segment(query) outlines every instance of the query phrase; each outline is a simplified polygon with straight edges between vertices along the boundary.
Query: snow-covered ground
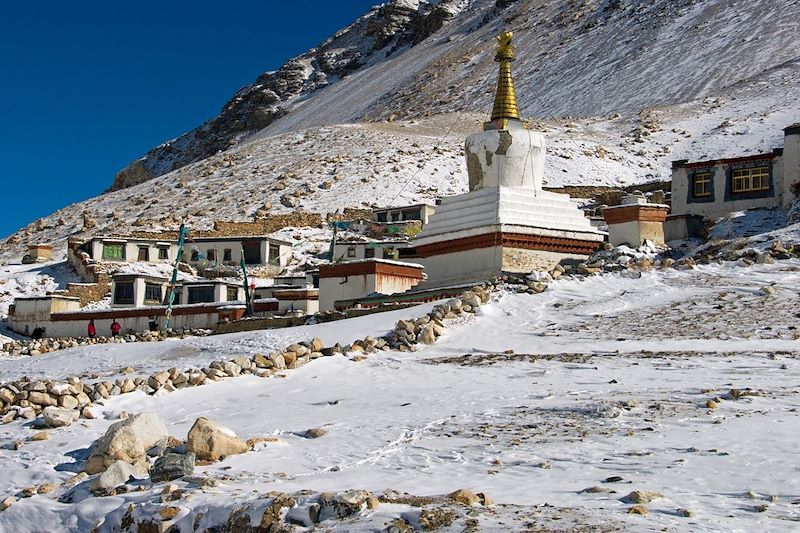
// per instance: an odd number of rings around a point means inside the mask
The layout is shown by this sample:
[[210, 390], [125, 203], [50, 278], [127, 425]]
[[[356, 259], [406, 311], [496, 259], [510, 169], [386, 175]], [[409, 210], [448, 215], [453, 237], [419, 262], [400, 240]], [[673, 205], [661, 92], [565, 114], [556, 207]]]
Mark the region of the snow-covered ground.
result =
[[[203, 491], [189, 486], [177, 505], [189, 513], [183, 531], [190, 531], [191, 515], [213, 505], [232, 508], [272, 491], [365, 489], [379, 492], [389, 487], [419, 495], [444, 494], [462, 487], [489, 494], [498, 504], [484, 530], [503, 530], [503, 519], [545, 503], [556, 506], [562, 518], [580, 517], [585, 523], [634, 531], [790, 531], [800, 522], [800, 484], [795, 457], [800, 385], [800, 331], [796, 328], [800, 262], [793, 260], [745, 268], [732, 263], [644, 273], [639, 279], [616, 274], [558, 281], [540, 295], [504, 293], [473, 317], [451, 326], [437, 344], [413, 353], [381, 352], [359, 363], [342, 356], [318, 359], [279, 378], [240, 377], [150, 398], [139, 392], [116, 397], [94, 408], [99, 417], [53, 431], [51, 440], [25, 443], [20, 450], [0, 449], [4, 475], [0, 479], [0, 495], [10, 495], [35, 484], [65, 479], [80, 470], [86, 449], [121, 412], [156, 411], [176, 437], [183, 438], [198, 415], [216, 419], [246, 438], [275, 434], [284, 441], [197, 470], [220, 480], [219, 486]], [[288, 341], [319, 335], [327, 344], [387, 332], [399, 317], [418, 317], [428, 309], [423, 307], [315, 326], [146, 344], [83, 348], [2, 363], [2, 380], [22, 374], [60, 377], [94, 369], [108, 372], [127, 364], [142, 372], [157, 368], [197, 366], [213, 358], [280, 348]], [[66, 503], [56, 501], [64, 489], [22, 500], [0, 514], [0, 531], [112, 530], [104, 518], [130, 505], [159, 502], [160, 489], [145, 482], [143, 491]], [[656, 491], [664, 496], [648, 504], [649, 516], [626, 515], [629, 506], [618, 499], [634, 490]], [[383, 504], [360, 519], [338, 526], [344, 530], [367, 530], [401, 511]], [[0, 439], [7, 444], [34, 433], [23, 423], [0, 426]], [[295, 435], [312, 427], [325, 427], [329, 433], [316, 440]], [[615, 492], [579, 493], [596, 485]], [[716, 410], [705, 407], [712, 398], [721, 398]], [[777, 290], [769, 296], [760, 290], [768, 284]], [[682, 517], [677, 509], [688, 509], [694, 516]], [[603, 482], [610, 476], [621, 476], [621, 482]], [[750, 393], [730, 396], [731, 388]]]

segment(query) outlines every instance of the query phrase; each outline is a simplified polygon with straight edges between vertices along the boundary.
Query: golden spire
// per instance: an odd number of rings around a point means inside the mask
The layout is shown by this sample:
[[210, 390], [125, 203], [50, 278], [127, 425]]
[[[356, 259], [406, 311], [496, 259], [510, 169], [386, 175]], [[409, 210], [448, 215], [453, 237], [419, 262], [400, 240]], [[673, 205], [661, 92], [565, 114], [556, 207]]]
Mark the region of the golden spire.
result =
[[[498, 46], [495, 59], [499, 64], [499, 70], [497, 86], [493, 109], [490, 122], [485, 129], [496, 129], [498, 125], [502, 124], [501, 128], [505, 126], [508, 119], [521, 119], [515, 93], [511, 69], [511, 62], [515, 61], [515, 52], [511, 42], [514, 33], [506, 31], [497, 36]], [[489, 127], [494, 123], [494, 128]]]

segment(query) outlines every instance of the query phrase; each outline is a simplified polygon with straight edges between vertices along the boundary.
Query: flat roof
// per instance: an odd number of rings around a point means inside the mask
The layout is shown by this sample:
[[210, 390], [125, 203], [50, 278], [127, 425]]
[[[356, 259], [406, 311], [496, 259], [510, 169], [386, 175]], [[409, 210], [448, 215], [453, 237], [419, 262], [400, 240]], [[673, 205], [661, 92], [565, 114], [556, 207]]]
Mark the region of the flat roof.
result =
[[[220, 242], [252, 240], [263, 240], [288, 246], [292, 246], [291, 242], [275, 238], [268, 235], [223, 236], [215, 237], [191, 237], [190, 233], [186, 241], [193, 242]], [[162, 238], [151, 238], [131, 236], [101, 236], [92, 237], [89, 241], [101, 240], [107, 242], [117, 242], [121, 243], [132, 242], [152, 243], [155, 245], [168, 245], [177, 244], [177, 238], [173, 241], [167, 242]]]
[[373, 212], [383, 211], [398, 210], [402, 210], [415, 208], [422, 207], [437, 207], [433, 204], [423, 203], [415, 204], [404, 206], [398, 206], [378, 208], [373, 208]]

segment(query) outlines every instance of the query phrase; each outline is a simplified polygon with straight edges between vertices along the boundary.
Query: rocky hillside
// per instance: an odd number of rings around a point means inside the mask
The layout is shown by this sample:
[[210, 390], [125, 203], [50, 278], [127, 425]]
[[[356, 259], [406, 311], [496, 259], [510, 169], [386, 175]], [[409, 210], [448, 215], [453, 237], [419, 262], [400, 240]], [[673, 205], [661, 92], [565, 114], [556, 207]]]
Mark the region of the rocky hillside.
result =
[[291, 60], [278, 70], [266, 73], [236, 93], [218, 115], [194, 130], [155, 148], [116, 175], [112, 190], [128, 187], [200, 160], [245, 141], [327, 124], [415, 118], [446, 112], [487, 110], [490, 106], [495, 70], [492, 53], [496, 33], [502, 28], [513, 29], [519, 54], [515, 69], [522, 110], [528, 117], [587, 116], [636, 113], [643, 107], [678, 103], [717, 94], [744, 82], [763, 84], [764, 74], [798, 58], [795, 43], [800, 4], [791, 0], [752, 2], [745, 0], [565, 0], [546, 2], [503, 0], [393, 0], [376, 7], [317, 47]]

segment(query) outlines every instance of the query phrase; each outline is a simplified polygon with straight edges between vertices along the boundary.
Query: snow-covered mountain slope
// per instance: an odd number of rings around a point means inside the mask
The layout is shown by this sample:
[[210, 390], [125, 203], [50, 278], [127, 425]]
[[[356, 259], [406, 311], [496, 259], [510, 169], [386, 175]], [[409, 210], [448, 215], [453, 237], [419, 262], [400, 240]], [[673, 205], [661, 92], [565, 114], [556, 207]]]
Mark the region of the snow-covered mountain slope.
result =
[[493, 52], [495, 35], [502, 29], [514, 30], [519, 59], [514, 66], [522, 111], [532, 117], [631, 114], [646, 106], [673, 104], [717, 94], [745, 80], [767, 90], [766, 72], [798, 57], [796, 43], [800, 6], [792, 0], [749, 1], [745, 0], [562, 0], [550, 2], [503, 0], [393, 0], [374, 9], [309, 52], [291, 60], [278, 71], [266, 73], [234, 95], [218, 116], [180, 137], [157, 147], [118, 174], [113, 188], [126, 187], [202, 159], [241, 142], [260, 130], [257, 138], [317, 126], [396, 117], [402, 119], [456, 111], [477, 111], [490, 108], [495, 75]]
[[[45, 483], [49, 490], [21, 499], [0, 513], [0, 531], [118, 531], [126, 509], [180, 531], [223, 525], [234, 508], [251, 508], [252, 525], [259, 524], [272, 491], [317, 493], [359, 488], [380, 494], [388, 488], [426, 497], [464, 488], [491, 496], [495, 505], [462, 507], [457, 519], [437, 531], [790, 531], [800, 518], [796, 461], [798, 345], [795, 319], [799, 264], [792, 260], [743, 268], [732, 262], [685, 271], [670, 269], [643, 273], [639, 279], [612, 274], [582, 279], [561, 279], [537, 296], [506, 291], [476, 315], [449, 325], [439, 341], [416, 352], [379, 352], [359, 362], [344, 356], [324, 357], [284, 374], [283, 379], [242, 376], [153, 396], [138, 392], [114, 396], [91, 407], [96, 418], [49, 431], [49, 440], [32, 440], [37, 433], [24, 419], [0, 426], [4, 474], [0, 479], [2, 498]], [[215, 359], [273, 351], [297, 340], [319, 336], [327, 346], [387, 332], [398, 319], [421, 316], [431, 305], [325, 324], [155, 343], [93, 346], [0, 361], [0, 382], [26, 375], [52, 379], [81, 374], [111, 381], [175, 366], [180, 369], [202, 367]], [[281, 439], [216, 463], [196, 467], [195, 477], [173, 480], [182, 493], [171, 502], [161, 496], [167, 484], [135, 479], [113, 496], [95, 497], [87, 489], [91, 478], [73, 490], [66, 481], [83, 468], [89, 446], [121, 415], [156, 412], [173, 436], [183, 439], [197, 416], [215, 419], [245, 438], [267, 436]], [[401, 515], [413, 522], [422, 508], [384, 502], [341, 520], [324, 520], [317, 529], [340, 531], [377, 531]], [[631, 514], [623, 498], [634, 490], [652, 493], [646, 515]], [[328, 433], [314, 440], [302, 437], [306, 429], [323, 427]], [[462, 514], [468, 511], [474, 526], [466, 529]], [[773, 286], [774, 295], [761, 292], [763, 286]], [[133, 374], [118, 373], [129, 365]]]
[[[355, 124], [313, 128], [256, 139], [154, 179], [68, 206], [23, 228], [3, 244], [0, 259], [18, 260], [31, 243], [47, 242], [62, 246], [69, 235], [121, 233], [134, 229], [175, 229], [183, 218], [194, 228], [208, 227], [214, 219], [249, 220], [258, 212], [287, 213], [299, 209], [329, 214], [345, 207], [404, 205], [464, 192], [467, 188], [466, 166], [463, 159], [463, 139], [480, 128], [487, 115], [476, 113], [452, 113], [405, 121]], [[648, 108], [636, 114], [589, 118], [556, 118], [533, 121], [536, 128], [545, 132], [548, 145], [544, 185], [627, 185], [654, 180], [670, 180], [671, 160], [738, 156], [768, 151], [782, 145], [782, 128], [800, 119], [800, 62], [790, 62], [710, 97], [675, 105]], [[84, 228], [84, 213], [96, 224], [93, 228]]]

